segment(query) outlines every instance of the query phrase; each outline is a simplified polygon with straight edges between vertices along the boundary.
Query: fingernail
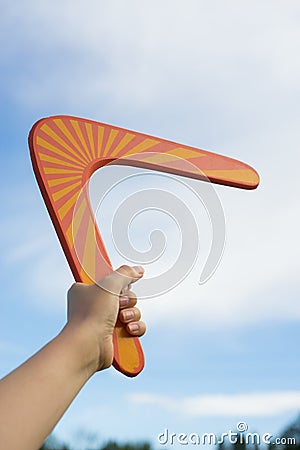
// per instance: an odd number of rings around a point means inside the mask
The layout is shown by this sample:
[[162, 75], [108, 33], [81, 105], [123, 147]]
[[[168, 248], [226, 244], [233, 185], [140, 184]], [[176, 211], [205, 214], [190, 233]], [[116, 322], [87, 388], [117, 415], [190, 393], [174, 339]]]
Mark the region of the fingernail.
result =
[[144, 270], [142, 266], [133, 266], [133, 269], [140, 275], [142, 275], [144, 272]]
[[133, 324], [129, 324], [128, 326], [131, 332], [134, 332], [139, 330], [139, 325], [135, 323], [131, 323]]
[[132, 319], [134, 316], [134, 311], [125, 311], [124, 314], [124, 318], [125, 320]]
[[123, 295], [119, 297], [119, 305], [122, 307], [126, 306], [129, 302], [129, 297], [127, 296], [123, 296]]

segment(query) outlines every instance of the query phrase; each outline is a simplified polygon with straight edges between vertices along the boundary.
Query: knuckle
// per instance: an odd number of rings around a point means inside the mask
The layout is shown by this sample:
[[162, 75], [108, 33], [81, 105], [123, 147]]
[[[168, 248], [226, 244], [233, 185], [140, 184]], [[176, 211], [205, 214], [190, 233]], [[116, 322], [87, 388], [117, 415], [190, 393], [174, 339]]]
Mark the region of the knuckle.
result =
[[146, 325], [145, 323], [141, 321], [140, 324], [140, 331], [141, 335], [144, 335], [146, 332]]
[[135, 277], [135, 272], [133, 268], [128, 265], [122, 265], [118, 270], [119, 274], [120, 272], [121, 274], [132, 278], [133, 277]]
[[135, 298], [130, 298], [129, 303], [130, 301], [130, 306], [134, 307], [137, 303], [137, 299]]
[[78, 290], [78, 285], [80, 284], [76, 282], [72, 284], [68, 290], [67, 295], [69, 296], [71, 295]]
[[133, 291], [129, 291], [126, 293], [131, 300], [137, 301], [137, 297], [135, 293]]
[[133, 308], [134, 312], [134, 317], [138, 320], [140, 319], [141, 315], [141, 313], [139, 309], [135, 307]]
[[131, 271], [131, 267], [127, 265], [123, 265], [117, 270], [120, 272], [124, 272], [126, 273]]
[[143, 334], [146, 332], [146, 325], [143, 321], [139, 321], [140, 332]]

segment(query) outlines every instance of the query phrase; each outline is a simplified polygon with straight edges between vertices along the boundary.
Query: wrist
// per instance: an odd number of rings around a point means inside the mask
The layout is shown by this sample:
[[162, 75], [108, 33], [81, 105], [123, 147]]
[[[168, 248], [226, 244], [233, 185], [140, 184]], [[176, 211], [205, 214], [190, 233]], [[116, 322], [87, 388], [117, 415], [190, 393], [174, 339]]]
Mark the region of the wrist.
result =
[[76, 324], [68, 322], [57, 337], [57, 339], [62, 339], [68, 350], [69, 356], [73, 359], [74, 367], [79, 371], [83, 372], [88, 379], [97, 371], [102, 369], [99, 366], [99, 362], [101, 358], [100, 352], [100, 348], [97, 341], [94, 337], [92, 331], [89, 326], [85, 325], [84, 323]]

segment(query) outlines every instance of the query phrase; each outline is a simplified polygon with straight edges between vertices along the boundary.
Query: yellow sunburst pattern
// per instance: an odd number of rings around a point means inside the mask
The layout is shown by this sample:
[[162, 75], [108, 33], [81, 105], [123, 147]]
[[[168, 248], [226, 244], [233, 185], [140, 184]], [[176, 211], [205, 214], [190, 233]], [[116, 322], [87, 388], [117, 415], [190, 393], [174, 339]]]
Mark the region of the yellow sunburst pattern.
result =
[[[89, 200], [88, 182], [92, 174], [99, 168], [109, 163], [130, 165], [162, 171], [246, 189], [254, 189], [259, 184], [259, 177], [254, 169], [239, 161], [209, 152], [124, 129], [80, 118], [65, 116], [55, 116], [39, 120], [33, 127], [29, 136], [29, 143], [34, 170], [43, 196], [69, 264], [76, 280], [92, 284], [112, 271], [112, 267], [99, 232]], [[123, 327], [118, 322], [114, 335], [114, 366], [128, 376], [135, 376], [143, 369], [144, 363], [143, 353], [139, 340], [128, 335]]]

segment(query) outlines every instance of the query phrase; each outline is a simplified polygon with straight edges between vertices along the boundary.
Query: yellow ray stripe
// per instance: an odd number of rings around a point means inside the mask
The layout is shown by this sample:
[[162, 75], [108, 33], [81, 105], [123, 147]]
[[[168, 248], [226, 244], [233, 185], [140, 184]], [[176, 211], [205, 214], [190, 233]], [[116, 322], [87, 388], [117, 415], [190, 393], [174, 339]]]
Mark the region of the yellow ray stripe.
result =
[[58, 211], [58, 214], [61, 220], [62, 220], [75, 203], [76, 202], [79, 195], [80, 190], [77, 190], [75, 194], [66, 202], [64, 204]]
[[65, 153], [62, 153], [66, 156], [65, 157], [77, 162], [79, 162], [79, 160], [84, 167], [85, 165], [84, 159], [83, 159], [81, 154], [80, 154], [71, 147], [58, 135], [46, 124], [45, 124], [41, 126], [41, 130], [46, 134], [52, 138], [57, 142], [64, 148], [70, 152], [76, 158], [74, 158], [69, 155]]
[[156, 164], [163, 164], [174, 161], [179, 160], [179, 158], [165, 153], [158, 153], [156, 154], [151, 154], [151, 156], [149, 156], [143, 157], [144, 156], [143, 154], [137, 155], [135, 159], [139, 159], [146, 162]]
[[64, 158], [74, 162], [78, 167], [81, 166], [84, 168], [86, 166], [83, 163], [73, 158], [68, 155], [63, 151], [54, 146], [47, 141], [42, 138], [38, 136], [36, 141], [38, 145], [45, 149], [49, 150], [54, 153], [63, 157]]
[[66, 169], [62, 169], [50, 167], [43, 167], [44, 173], [47, 174], [68, 174], [72, 175], [76, 173], [78, 173], [82, 174], [82, 170]]
[[81, 130], [77, 121], [73, 120], [70, 121], [74, 129], [77, 134], [82, 145], [85, 150], [88, 157], [88, 161], [91, 161], [91, 155], [87, 146], [86, 142], [84, 138]]
[[77, 164], [75, 164], [70, 162], [66, 162], [61, 159], [55, 158], [46, 154], [39, 152], [39, 156], [42, 161], [50, 162], [63, 166], [73, 167], [77, 169], [81, 167]]
[[223, 180], [232, 181], [238, 181], [248, 183], [254, 183], [254, 184], [258, 182], [258, 178], [257, 173], [250, 169], [243, 169], [241, 170], [203, 170], [204, 173], [209, 177], [218, 178]]
[[85, 123], [87, 133], [91, 150], [93, 159], [95, 159], [95, 149], [92, 130], [92, 125], [89, 123]]
[[134, 147], [126, 152], [124, 155], [120, 155], [123, 157], [125, 157], [135, 153], [138, 153], [148, 149], [154, 146], [159, 143], [159, 141], [152, 139], [147, 138], [139, 144]]
[[53, 192], [52, 198], [53, 196], [54, 201], [56, 201], [63, 197], [80, 185], [81, 185], [81, 181], [74, 183], [73, 184], [54, 193]]
[[83, 198], [83, 199], [79, 206], [76, 206], [75, 213], [71, 222], [66, 232], [66, 236], [68, 241], [71, 248], [74, 246], [74, 242], [76, 238], [84, 213], [86, 209], [87, 204], [85, 198]]
[[54, 119], [54, 122], [62, 132], [69, 140], [82, 156], [82, 160], [83, 158], [88, 164], [89, 160], [84, 152], [80, 147], [75, 139], [64, 123], [61, 119]]
[[170, 154], [178, 157], [184, 159], [197, 158], [201, 157], [206, 156], [205, 153], [203, 153], [193, 150], [181, 147], [180, 147], [169, 150], [165, 153]]
[[136, 135], [131, 133], [126, 133], [126, 134], [119, 143], [116, 147], [110, 154], [110, 156], [113, 156], [119, 153], [133, 138], [135, 138]]
[[106, 157], [108, 153], [114, 140], [120, 131], [112, 129], [110, 132], [109, 138], [108, 139], [102, 156]]
[[73, 176], [64, 178], [54, 178], [56, 179], [47, 180], [50, 187], [55, 186], [66, 183], [70, 181], [75, 181], [73, 180], [78, 179], [82, 177], [79, 175], [75, 175], [77, 176]]
[[87, 231], [85, 247], [82, 261], [81, 262], [81, 273], [82, 281], [88, 283], [95, 283], [95, 273], [96, 251], [96, 241], [93, 220], [90, 218]]
[[98, 126], [98, 147], [97, 156], [100, 157], [102, 153], [102, 147], [104, 131], [104, 127], [100, 126]]

